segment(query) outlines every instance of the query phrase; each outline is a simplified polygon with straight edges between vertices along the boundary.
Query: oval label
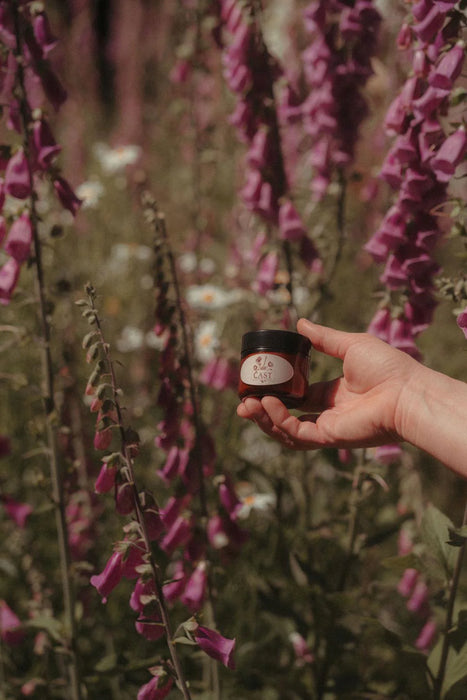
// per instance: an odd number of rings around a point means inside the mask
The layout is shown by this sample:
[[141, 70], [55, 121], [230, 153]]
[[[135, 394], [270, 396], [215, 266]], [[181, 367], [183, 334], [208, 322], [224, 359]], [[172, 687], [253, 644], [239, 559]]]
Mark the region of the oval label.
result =
[[294, 372], [294, 368], [287, 360], [280, 356], [266, 353], [259, 353], [250, 356], [244, 360], [241, 369], [240, 377], [242, 382], [246, 384], [255, 386], [281, 384], [290, 380], [293, 376]]

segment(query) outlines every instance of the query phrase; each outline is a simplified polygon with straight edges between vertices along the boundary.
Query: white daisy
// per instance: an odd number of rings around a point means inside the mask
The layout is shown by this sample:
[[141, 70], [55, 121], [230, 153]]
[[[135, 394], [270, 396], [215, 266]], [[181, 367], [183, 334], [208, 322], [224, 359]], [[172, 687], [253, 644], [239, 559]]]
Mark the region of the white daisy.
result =
[[77, 196], [82, 200], [82, 208], [84, 209], [96, 207], [104, 191], [102, 183], [96, 180], [90, 180], [84, 182], [77, 187], [75, 191]]
[[227, 291], [213, 285], [207, 284], [205, 285], [194, 285], [187, 288], [187, 301], [192, 308], [201, 309], [218, 309], [223, 308], [239, 300], [239, 290], [231, 290]]
[[207, 362], [215, 357], [215, 352], [218, 347], [219, 343], [217, 335], [217, 324], [213, 321], [205, 321], [200, 323], [195, 336], [195, 349], [196, 355], [200, 361]]
[[112, 148], [103, 143], [100, 143], [95, 146], [94, 151], [97, 159], [105, 172], [111, 174], [115, 174], [125, 169], [129, 165], [136, 163], [140, 157], [142, 150], [140, 146], [136, 145], [124, 145]]
[[241, 519], [247, 518], [250, 514], [252, 510], [259, 511], [266, 511], [275, 506], [276, 500], [274, 494], [262, 493], [252, 493], [241, 498], [242, 505], [237, 512], [237, 516]]

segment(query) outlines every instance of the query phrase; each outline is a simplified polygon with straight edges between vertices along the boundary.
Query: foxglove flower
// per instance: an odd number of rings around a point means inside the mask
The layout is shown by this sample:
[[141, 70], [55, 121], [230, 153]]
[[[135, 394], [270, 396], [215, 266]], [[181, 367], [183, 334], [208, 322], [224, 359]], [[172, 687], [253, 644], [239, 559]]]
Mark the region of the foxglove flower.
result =
[[0, 269], [0, 304], [8, 304], [15, 288], [20, 274], [20, 266], [14, 258], [10, 258]]
[[102, 598], [102, 602], [106, 604], [108, 596], [111, 592], [119, 583], [123, 575], [123, 556], [121, 552], [114, 552], [111, 556], [101, 574], [92, 576], [90, 579], [90, 583], [97, 589]]
[[231, 669], [235, 669], [234, 652], [236, 639], [229, 639], [224, 637], [214, 630], [199, 625], [194, 632], [194, 637], [197, 643], [202, 650], [211, 657], [221, 662], [227, 667]]
[[431, 649], [436, 639], [438, 633], [438, 629], [435, 620], [429, 619], [423, 626], [415, 642], [415, 647], [421, 651], [427, 652]]
[[19, 148], [16, 152], [10, 159], [5, 170], [5, 190], [7, 194], [19, 199], [25, 199], [31, 195], [31, 175], [29, 165], [23, 148]]
[[13, 222], [5, 242], [4, 248], [6, 252], [20, 264], [26, 261], [30, 254], [31, 245], [33, 238], [32, 224], [28, 214], [24, 213]]
[[137, 696], [137, 700], [163, 700], [171, 691], [173, 684], [173, 679], [169, 677], [163, 671], [155, 675], [150, 681], [139, 689]]
[[15, 522], [18, 527], [22, 529], [25, 527], [27, 519], [33, 511], [32, 507], [29, 504], [18, 502], [8, 495], [0, 495], [0, 501], [3, 505], [9, 517]]
[[4, 600], [0, 600], [0, 637], [4, 643], [14, 646], [19, 644], [23, 641], [25, 634], [21, 622], [17, 616]]
[[191, 612], [196, 612], [200, 610], [204, 601], [206, 592], [207, 585], [206, 562], [200, 561], [196, 566], [190, 577], [186, 582], [183, 593], [181, 596], [181, 602], [188, 607]]

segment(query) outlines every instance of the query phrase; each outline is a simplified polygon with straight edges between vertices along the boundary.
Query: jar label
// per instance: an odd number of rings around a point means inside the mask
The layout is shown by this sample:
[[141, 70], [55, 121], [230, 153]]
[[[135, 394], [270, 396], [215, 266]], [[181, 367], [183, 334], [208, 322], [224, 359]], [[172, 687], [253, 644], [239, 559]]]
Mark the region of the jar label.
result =
[[294, 369], [290, 362], [278, 355], [263, 353], [248, 356], [242, 364], [240, 376], [243, 383], [255, 386], [280, 384], [288, 381], [294, 376]]

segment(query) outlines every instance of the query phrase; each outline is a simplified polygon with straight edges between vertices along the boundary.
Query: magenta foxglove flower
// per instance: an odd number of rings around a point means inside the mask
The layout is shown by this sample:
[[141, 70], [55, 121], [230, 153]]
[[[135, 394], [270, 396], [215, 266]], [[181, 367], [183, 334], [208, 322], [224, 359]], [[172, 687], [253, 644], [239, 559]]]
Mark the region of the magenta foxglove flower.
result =
[[230, 639], [223, 637], [219, 632], [199, 625], [194, 632], [194, 637], [197, 643], [203, 651], [211, 657], [219, 661], [229, 668], [234, 670], [235, 666], [234, 657], [235, 639]]
[[273, 287], [279, 264], [278, 254], [274, 251], [270, 251], [261, 260], [255, 282], [255, 290], [258, 294], [262, 295], [271, 290]]
[[115, 500], [116, 511], [121, 515], [128, 515], [133, 512], [135, 508], [134, 497], [134, 489], [133, 484], [127, 481], [125, 481], [117, 485]]
[[202, 561], [197, 564], [197, 565], [186, 583], [181, 599], [182, 603], [188, 607], [190, 611], [194, 613], [200, 610], [204, 601], [206, 593], [207, 583], [206, 562]]
[[137, 696], [137, 700], [163, 700], [169, 693], [173, 685], [173, 679], [169, 677], [164, 673], [154, 676], [150, 681], [139, 689]]
[[279, 211], [279, 221], [280, 237], [285, 240], [300, 241], [306, 233], [303, 223], [296, 209], [290, 200], [286, 200], [281, 205]]
[[220, 391], [230, 388], [235, 389], [237, 383], [238, 371], [228, 359], [221, 357], [216, 357], [207, 362], [200, 374], [200, 382]]
[[455, 172], [456, 168], [463, 159], [467, 149], [467, 134], [464, 126], [462, 126], [446, 138], [430, 162], [431, 167], [438, 181], [444, 183], [449, 182]]
[[160, 516], [159, 512], [154, 508], [146, 508], [143, 513], [144, 517], [145, 525], [148, 536], [151, 541], [157, 540], [164, 529], [164, 525]]
[[425, 623], [420, 632], [415, 642], [415, 647], [421, 651], [429, 651], [432, 647], [435, 640], [437, 636], [438, 631], [437, 626], [435, 621], [430, 619]]
[[189, 521], [181, 515], [174, 522], [162, 540], [160, 544], [161, 549], [169, 555], [173, 553], [177, 547], [186, 545], [191, 536], [191, 525]]
[[165, 463], [162, 469], [157, 472], [162, 479], [167, 483], [171, 481], [180, 474], [184, 473], [189, 457], [189, 453], [187, 449], [183, 449], [174, 445], [168, 451]]
[[82, 201], [76, 195], [67, 181], [62, 177], [57, 177], [53, 183], [55, 191], [63, 207], [69, 211], [72, 215], [76, 215], [82, 203]]
[[237, 496], [231, 479], [226, 474], [219, 486], [219, 498], [222, 505], [228, 514], [230, 518], [235, 519], [238, 511], [241, 508], [242, 504]]
[[0, 600], [0, 636], [4, 643], [14, 646], [19, 644], [23, 641], [25, 634], [22, 628], [22, 624], [20, 620], [7, 604], [4, 600]]
[[57, 41], [51, 30], [47, 15], [43, 13], [36, 14], [33, 24], [33, 28], [34, 36], [44, 55], [46, 55], [57, 45]]
[[114, 465], [108, 465], [107, 463], [103, 463], [100, 471], [95, 483], [95, 492], [101, 494], [106, 493], [113, 489], [115, 485], [115, 478], [117, 471], [117, 467]]
[[142, 579], [138, 579], [136, 583], [130, 598], [130, 607], [135, 611], [141, 614], [149, 601], [155, 600], [155, 586], [153, 580], [143, 582]]
[[26, 524], [26, 520], [33, 511], [32, 507], [28, 504], [17, 501], [7, 495], [1, 495], [0, 500], [3, 504], [8, 516], [16, 523], [19, 528], [23, 529]]
[[120, 552], [114, 552], [109, 559], [104, 569], [101, 574], [92, 576], [90, 579], [90, 583], [97, 589], [102, 598], [102, 602], [106, 604], [108, 596], [113, 589], [117, 586], [121, 579], [123, 574], [123, 554]]
[[455, 81], [459, 76], [462, 70], [462, 66], [465, 58], [465, 48], [462, 41], [455, 44], [452, 48], [442, 55], [434, 71], [430, 76], [429, 81], [433, 87], [451, 90]]
[[152, 613], [149, 617], [145, 617], [144, 620], [137, 620], [135, 623], [135, 627], [138, 633], [142, 635], [146, 640], [155, 641], [161, 638], [165, 633], [165, 629], [163, 624], [159, 615]]
[[10, 258], [0, 269], [0, 303], [5, 305], [9, 303], [13, 292], [16, 286], [19, 276], [20, 270], [20, 266], [14, 258]]
[[429, 608], [429, 598], [428, 587], [424, 581], [418, 581], [415, 586], [407, 602], [407, 609], [422, 616], [426, 616]]
[[19, 199], [26, 199], [31, 193], [31, 177], [29, 165], [24, 151], [21, 147], [10, 159], [5, 171], [5, 190], [7, 194]]
[[467, 308], [457, 316], [457, 324], [464, 334], [464, 335], [467, 339]]
[[61, 146], [56, 143], [48, 123], [43, 119], [34, 122], [32, 134], [32, 141], [34, 148], [35, 156], [37, 163], [42, 170], [47, 170], [55, 158], [61, 151]]
[[187, 494], [182, 497], [171, 496], [168, 500], [164, 507], [160, 511], [160, 515], [163, 523], [166, 528], [170, 528], [180, 514], [189, 503], [191, 499], [191, 494]]
[[106, 450], [110, 445], [112, 441], [112, 432], [111, 428], [106, 428], [102, 430], [96, 430], [93, 443], [96, 450]]
[[300, 633], [296, 632], [292, 632], [289, 636], [291, 642], [296, 656], [296, 665], [300, 667], [306, 664], [314, 663], [314, 656], [309, 647], [305, 639]]
[[13, 222], [5, 242], [4, 248], [6, 252], [20, 264], [26, 261], [29, 257], [33, 234], [31, 221], [27, 213], [23, 213], [20, 217]]
[[405, 597], [409, 597], [412, 593], [419, 578], [419, 571], [413, 568], [407, 568], [404, 572], [398, 584], [397, 589], [400, 594]]
[[173, 570], [170, 576], [170, 580], [165, 583], [163, 587], [164, 597], [168, 602], [171, 602], [179, 599], [182, 594], [186, 584], [188, 577], [184, 569], [183, 561], [179, 560], [175, 562]]

